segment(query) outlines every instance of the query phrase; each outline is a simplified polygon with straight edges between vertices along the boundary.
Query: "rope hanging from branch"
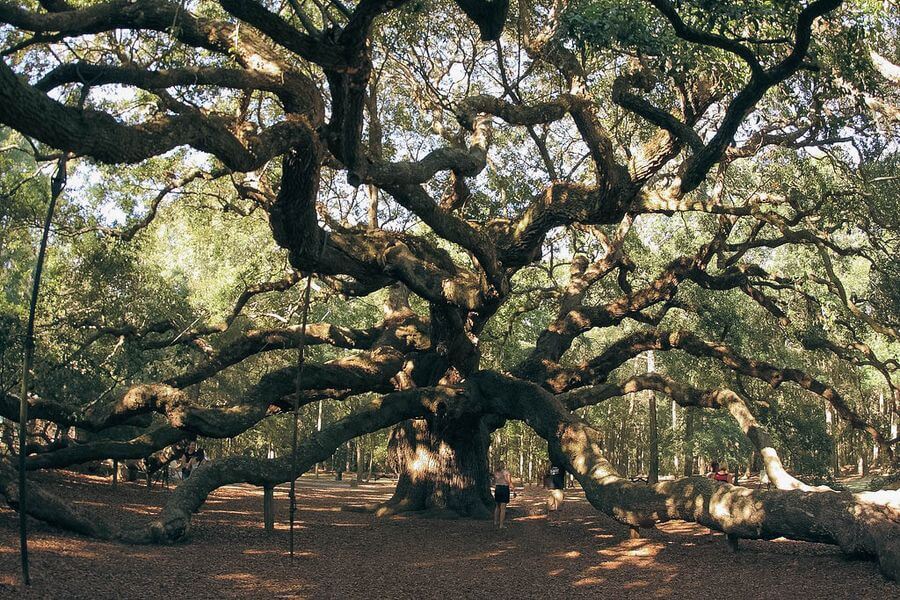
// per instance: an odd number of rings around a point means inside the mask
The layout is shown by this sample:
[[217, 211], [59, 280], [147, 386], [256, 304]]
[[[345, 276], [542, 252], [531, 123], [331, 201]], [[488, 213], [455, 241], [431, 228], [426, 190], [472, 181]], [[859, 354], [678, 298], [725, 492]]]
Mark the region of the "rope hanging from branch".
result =
[[67, 177], [66, 163], [68, 154], [63, 153], [58, 161], [56, 171], [51, 180], [51, 192], [43, 228], [42, 237], [34, 270], [28, 320], [25, 334], [19, 418], [19, 508], [20, 552], [22, 576], [25, 585], [30, 585], [27, 539], [27, 517], [26, 440], [27, 435], [29, 378], [34, 354], [34, 326], [37, 302], [46, 250], [48, 243], [49, 231], [57, 201], [66, 185]]
[[[293, 414], [291, 462], [291, 475], [289, 497], [289, 517], [290, 521], [289, 550], [291, 565], [294, 560], [294, 532], [295, 516], [297, 508], [296, 498], [297, 458], [299, 407], [299, 400], [302, 388], [302, 379], [305, 361], [306, 334], [311, 292], [312, 270], [307, 273], [307, 279], [305, 288], [301, 321], [301, 337], [298, 349], [298, 357], [296, 386], [292, 409]], [[326, 231], [323, 236], [322, 246], [320, 250], [320, 257], [324, 252], [328, 236]]]

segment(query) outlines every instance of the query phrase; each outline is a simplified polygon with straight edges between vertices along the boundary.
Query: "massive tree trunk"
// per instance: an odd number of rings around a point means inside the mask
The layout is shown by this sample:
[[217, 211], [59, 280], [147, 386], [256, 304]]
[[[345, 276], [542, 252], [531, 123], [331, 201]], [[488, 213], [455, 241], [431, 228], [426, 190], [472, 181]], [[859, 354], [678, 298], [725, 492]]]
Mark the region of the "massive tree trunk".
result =
[[393, 497], [377, 510], [377, 514], [384, 515], [402, 511], [430, 511], [479, 518], [489, 518], [492, 511], [487, 455], [490, 436], [487, 428], [480, 418], [453, 419], [436, 416], [431, 418], [406, 421], [393, 430], [389, 446], [389, 452], [399, 471], [399, 479]]

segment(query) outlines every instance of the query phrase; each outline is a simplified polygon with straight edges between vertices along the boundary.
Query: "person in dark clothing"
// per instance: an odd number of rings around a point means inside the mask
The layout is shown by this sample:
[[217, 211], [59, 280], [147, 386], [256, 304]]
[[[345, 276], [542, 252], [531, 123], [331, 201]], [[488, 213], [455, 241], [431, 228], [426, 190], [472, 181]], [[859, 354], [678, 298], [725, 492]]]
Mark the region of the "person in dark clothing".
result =
[[187, 479], [189, 478], [193, 470], [201, 464], [205, 459], [205, 451], [197, 445], [193, 440], [188, 446], [182, 458], [182, 478]]
[[564, 465], [552, 463], [548, 473], [547, 479], [549, 486], [547, 503], [548, 515], [548, 523], [558, 522], [559, 518], [559, 513], [564, 502], [565, 476], [566, 473]]

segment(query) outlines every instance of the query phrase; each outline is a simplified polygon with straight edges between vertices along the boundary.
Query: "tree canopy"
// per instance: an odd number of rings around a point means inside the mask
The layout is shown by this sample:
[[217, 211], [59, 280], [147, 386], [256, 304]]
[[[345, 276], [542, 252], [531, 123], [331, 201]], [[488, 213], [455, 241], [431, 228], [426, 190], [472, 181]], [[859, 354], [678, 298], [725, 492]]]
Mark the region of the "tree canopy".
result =
[[[790, 469], [808, 474], [827, 471], [837, 431], [893, 469], [900, 404], [900, 188], [897, 184], [900, 58], [897, 5], [869, 0], [740, 0], [574, 0], [338, 1], [0, 0], [0, 122], [2, 126], [0, 233], [0, 415], [17, 420], [19, 398], [12, 392], [36, 227], [47, 200], [47, 165], [66, 155], [70, 180], [54, 222], [30, 414], [61, 433], [33, 445], [28, 468], [58, 468], [104, 459], [144, 459], [149, 471], [166, 463], [185, 438], [232, 440], [260, 433], [284, 451], [287, 438], [271, 424], [294, 405], [328, 407], [330, 425], [304, 428], [298, 455], [302, 471], [326, 459], [347, 441], [392, 427], [390, 450], [402, 474], [391, 510], [439, 506], [472, 515], [484, 510], [490, 435], [503, 427], [529, 426], [575, 476], [593, 505], [636, 528], [674, 517], [696, 521], [741, 538], [789, 537], [840, 544], [847, 552], [877, 556], [886, 575], [900, 574], [900, 522], [896, 495], [827, 492], [790, 476], [774, 448], [787, 448]], [[625, 479], [635, 448], [627, 433], [638, 391], [666, 396], [688, 416], [706, 408], [709, 440], [698, 434], [694, 448], [739, 462], [755, 451], [777, 490], [758, 492], [693, 477], [648, 486]], [[243, 456], [223, 448], [223, 456], [180, 485], [163, 513], [143, 528], [127, 528], [78, 511], [44, 492], [31, 514], [93, 535], [133, 541], [165, 541], [186, 535], [191, 514], [214, 488], [239, 480], [267, 486], [290, 479], [289, 457]], [[0, 491], [16, 506], [14, 470], [0, 462]], [[301, 328], [304, 275], [314, 277], [309, 327]], [[677, 461], [675, 434], [663, 440], [665, 460]], [[295, 349], [310, 346], [300, 379]]]

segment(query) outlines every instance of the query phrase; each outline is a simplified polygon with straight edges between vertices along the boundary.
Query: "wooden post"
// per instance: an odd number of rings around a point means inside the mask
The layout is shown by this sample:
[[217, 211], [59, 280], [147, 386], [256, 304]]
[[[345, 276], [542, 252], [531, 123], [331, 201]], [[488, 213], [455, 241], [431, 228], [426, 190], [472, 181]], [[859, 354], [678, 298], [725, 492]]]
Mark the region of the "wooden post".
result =
[[[649, 454], [648, 477], [648, 483], [655, 484], [659, 482], [659, 455], [658, 434], [657, 401], [655, 392], [651, 390], [649, 392]], [[647, 372], [651, 373], [655, 372], [655, 357], [652, 349], [647, 356]]]
[[[671, 416], [671, 429], [673, 437], [677, 434], [678, 422], [677, 405], [674, 400], [670, 400]], [[680, 473], [680, 459], [679, 454], [675, 451], [673, 458], [674, 470], [673, 475], [677, 478]]]
[[695, 458], [693, 448], [694, 422], [695, 415], [692, 407], [685, 407], [683, 412], [685, 423], [684, 439], [683, 458], [683, 474], [686, 478], [694, 474], [694, 460]]
[[[318, 433], [322, 430], [323, 408], [323, 401], [320, 399], [318, 402], [318, 407], [317, 424], [316, 429]], [[320, 463], [317, 462], [315, 465], [315, 476], [318, 480], [319, 477]]]
[[272, 486], [264, 486], [264, 501], [263, 505], [264, 521], [264, 528], [267, 533], [272, 533], [274, 530], [274, 490]]
[[361, 484], [364, 476], [364, 455], [362, 442], [363, 438], [360, 437], [355, 439], [356, 476], [355, 485], [357, 486]]
[[739, 539], [736, 535], [728, 533], [726, 536], [726, 542], [730, 550], [736, 553], [739, 549]]
[[833, 475], [835, 478], [839, 478], [841, 474], [840, 465], [837, 421], [832, 412], [830, 404], [825, 403], [825, 412], [826, 424], [832, 439], [834, 448], [832, 456], [832, 465]]

